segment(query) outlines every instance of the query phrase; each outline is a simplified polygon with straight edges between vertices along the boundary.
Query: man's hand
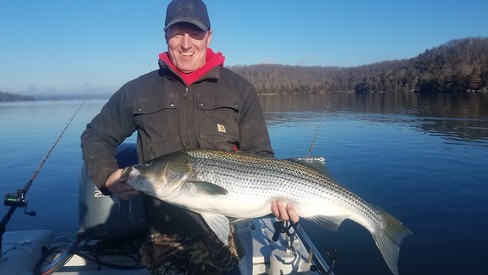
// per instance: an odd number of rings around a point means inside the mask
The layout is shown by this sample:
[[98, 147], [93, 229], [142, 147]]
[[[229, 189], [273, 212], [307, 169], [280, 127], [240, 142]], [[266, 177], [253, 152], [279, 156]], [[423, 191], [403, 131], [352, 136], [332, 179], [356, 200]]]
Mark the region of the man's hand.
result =
[[294, 223], [298, 222], [300, 217], [298, 215], [291, 204], [287, 204], [286, 207], [283, 202], [279, 200], [272, 202], [272, 212], [279, 220], [290, 221], [290, 220]]
[[110, 175], [110, 176], [107, 180], [105, 186], [108, 190], [122, 199], [125, 200], [132, 196], [138, 195], [141, 192], [134, 189], [121, 181], [120, 180], [120, 179], [123, 169], [119, 169]]

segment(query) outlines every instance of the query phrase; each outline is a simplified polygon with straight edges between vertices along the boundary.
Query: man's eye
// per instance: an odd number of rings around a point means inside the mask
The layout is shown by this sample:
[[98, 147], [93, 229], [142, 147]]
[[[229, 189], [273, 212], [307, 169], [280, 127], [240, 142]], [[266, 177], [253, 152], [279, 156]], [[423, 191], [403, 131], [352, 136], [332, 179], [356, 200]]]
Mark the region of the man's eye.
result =
[[198, 39], [199, 40], [203, 39], [204, 35], [204, 33], [200, 32], [196, 32], [188, 34], [194, 39]]

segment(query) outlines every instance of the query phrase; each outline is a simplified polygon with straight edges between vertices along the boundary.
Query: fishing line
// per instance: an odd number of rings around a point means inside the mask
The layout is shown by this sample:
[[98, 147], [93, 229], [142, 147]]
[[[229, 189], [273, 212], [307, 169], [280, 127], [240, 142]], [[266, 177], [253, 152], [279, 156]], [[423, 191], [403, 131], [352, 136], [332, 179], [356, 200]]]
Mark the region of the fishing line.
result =
[[[6, 230], [6, 226], [10, 219], [13, 214], [18, 207], [27, 207], [27, 202], [25, 196], [32, 184], [35, 179], [58, 143], [73, 120], [85, 102], [85, 99], [80, 105], [58, 137], [46, 155], [42, 160], [40, 164], [31, 178], [23, 188], [24, 189], [20, 189], [15, 193], [9, 193], [5, 195], [4, 204], [6, 206], [10, 206], [10, 208], [0, 223], [0, 258], [3, 257], [2, 250], [2, 241], [3, 235]], [[24, 213], [32, 216], [36, 216], [34, 211], [27, 212], [26, 209]]]
[[323, 124], [325, 120], [326, 115], [330, 106], [331, 101], [329, 100], [328, 104], [325, 111], [323, 113], [322, 119], [320, 124], [315, 134], [314, 138], [306, 156], [306, 158], [309, 158], [310, 156], [316, 141], [318, 137], [318, 135]]

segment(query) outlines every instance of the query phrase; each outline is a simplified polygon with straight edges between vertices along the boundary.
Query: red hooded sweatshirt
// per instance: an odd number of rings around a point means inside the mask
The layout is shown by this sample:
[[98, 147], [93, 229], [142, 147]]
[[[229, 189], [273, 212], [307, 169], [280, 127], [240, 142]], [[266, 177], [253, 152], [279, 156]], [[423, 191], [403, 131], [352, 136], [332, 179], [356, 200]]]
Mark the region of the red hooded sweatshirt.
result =
[[225, 58], [221, 52], [214, 53], [212, 49], [208, 48], [206, 56], [206, 63], [202, 66], [196, 70], [188, 74], [184, 73], [177, 69], [173, 63], [170, 60], [167, 52], [159, 54], [159, 58], [167, 63], [170, 68], [179, 75], [186, 85], [188, 87], [193, 83], [199, 79], [209, 71], [213, 68], [217, 66], [223, 66]]

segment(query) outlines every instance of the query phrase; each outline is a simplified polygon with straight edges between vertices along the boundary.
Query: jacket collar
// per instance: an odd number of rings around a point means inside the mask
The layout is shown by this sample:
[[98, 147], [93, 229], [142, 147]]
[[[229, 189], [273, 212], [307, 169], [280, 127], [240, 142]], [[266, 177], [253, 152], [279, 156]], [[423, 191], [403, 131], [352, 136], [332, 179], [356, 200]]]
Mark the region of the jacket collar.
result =
[[175, 66], [170, 60], [167, 52], [162, 53], [159, 55], [160, 63], [160, 67], [165, 65], [174, 73], [181, 78], [181, 79], [185, 84], [188, 87], [195, 82], [199, 80], [212, 69], [219, 66], [223, 66], [225, 58], [221, 52], [214, 53], [212, 49], [208, 48], [206, 58], [206, 62], [203, 66], [189, 74], [186, 74], [178, 70]]

